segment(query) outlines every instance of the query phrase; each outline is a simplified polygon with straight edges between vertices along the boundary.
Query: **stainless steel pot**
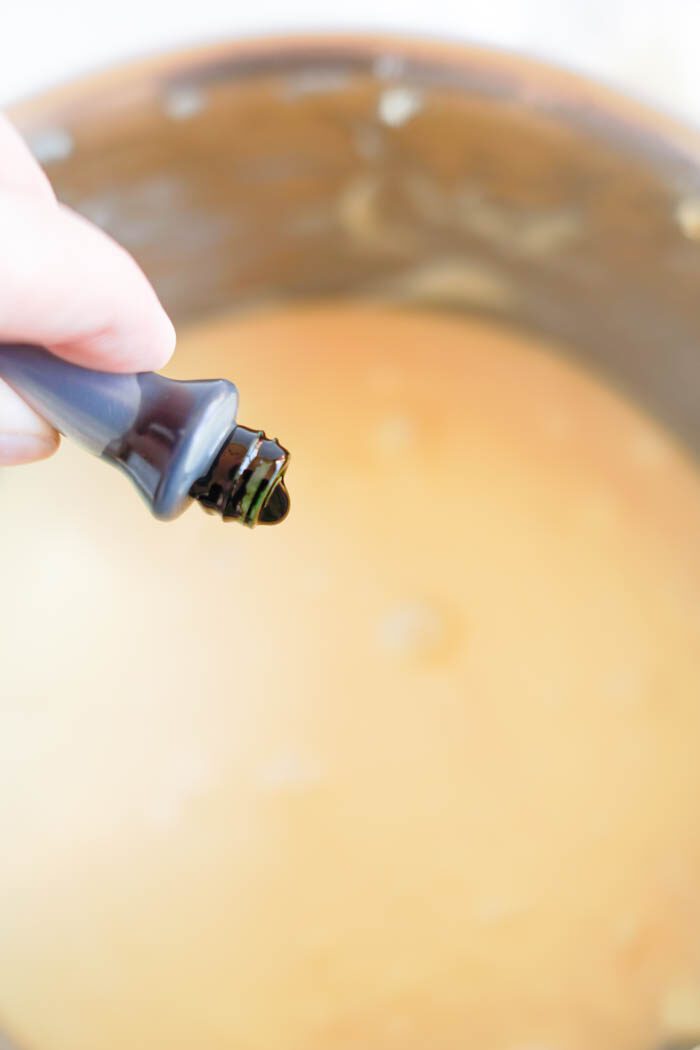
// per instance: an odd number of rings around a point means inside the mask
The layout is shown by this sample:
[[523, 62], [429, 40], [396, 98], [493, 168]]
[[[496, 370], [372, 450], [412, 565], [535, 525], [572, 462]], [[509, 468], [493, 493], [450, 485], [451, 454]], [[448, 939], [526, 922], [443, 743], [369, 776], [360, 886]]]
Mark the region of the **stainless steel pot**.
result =
[[313, 37], [236, 43], [148, 61], [66, 87], [17, 107], [14, 114], [62, 199], [115, 236], [139, 259], [179, 326], [235, 304], [238, 308], [326, 294], [414, 303], [502, 318], [563, 343], [612, 383], [629, 392], [696, 449], [700, 444], [700, 138], [692, 131], [573, 76], [519, 58], [461, 46], [377, 37]]

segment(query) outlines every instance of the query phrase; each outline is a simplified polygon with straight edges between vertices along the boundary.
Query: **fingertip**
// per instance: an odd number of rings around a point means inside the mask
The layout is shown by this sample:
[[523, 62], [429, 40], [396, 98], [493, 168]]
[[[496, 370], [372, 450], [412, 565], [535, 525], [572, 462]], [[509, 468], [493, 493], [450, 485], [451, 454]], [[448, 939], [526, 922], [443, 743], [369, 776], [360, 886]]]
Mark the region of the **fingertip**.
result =
[[6, 340], [40, 344], [73, 363], [104, 371], [136, 372], [160, 369], [171, 358], [175, 345], [175, 330], [151, 284], [132, 256], [103, 232], [64, 205], [30, 202], [26, 197], [0, 192], [0, 225], [7, 242], [17, 249], [7, 258], [0, 257], [0, 330]]
[[[91, 348], [99, 347], [100, 360], [93, 366], [105, 370], [124, 372], [154, 371], [163, 367], [170, 359], [175, 349], [176, 337], [174, 326], [148, 278], [127, 250], [98, 230], [102, 249], [110, 254], [112, 266], [112, 281], [105, 306], [105, 315], [111, 315], [111, 322], [97, 329], [96, 339]], [[94, 235], [96, 231], [83, 217], [67, 212], [73, 221]], [[83, 340], [83, 356], [87, 345], [90, 341], [89, 333]], [[99, 291], [103, 296], [106, 288], [103, 284]]]
[[171, 359], [176, 347], [177, 337], [174, 324], [161, 306], [156, 326], [158, 330], [151, 349], [152, 359], [151, 369], [157, 371], [164, 367]]
[[[60, 206], [70, 225], [93, 241], [92, 248], [104, 253], [109, 265], [110, 279], [108, 285], [104, 279], [106, 270], [93, 286], [94, 296], [86, 305], [81, 334], [68, 343], [50, 348], [80, 364], [102, 370], [127, 373], [159, 370], [171, 359], [176, 343], [175, 328], [150, 282], [134, 258], [120, 245], [90, 224], [82, 217]], [[89, 324], [86, 318], [90, 312], [97, 323]]]
[[108, 326], [80, 339], [61, 343], [51, 342], [50, 350], [73, 363], [98, 370], [119, 373], [132, 373], [161, 370], [172, 357], [176, 342], [176, 333], [172, 323], [159, 303], [155, 309], [151, 303], [137, 318], [133, 314], [126, 325], [118, 324]]

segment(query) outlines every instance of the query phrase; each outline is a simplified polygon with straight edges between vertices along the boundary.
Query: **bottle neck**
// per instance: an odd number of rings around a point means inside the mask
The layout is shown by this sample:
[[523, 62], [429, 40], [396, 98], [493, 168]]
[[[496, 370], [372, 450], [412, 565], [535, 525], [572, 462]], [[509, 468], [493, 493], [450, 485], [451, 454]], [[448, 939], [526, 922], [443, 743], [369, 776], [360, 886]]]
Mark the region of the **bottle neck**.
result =
[[285, 517], [289, 508], [289, 499], [283, 478], [288, 465], [289, 454], [277, 441], [267, 438], [263, 432], [237, 425], [227, 439], [205, 476], [197, 480], [190, 490], [190, 495], [201, 503], [205, 510], [219, 514], [226, 520], [237, 520], [249, 527], [259, 524], [275, 524]]

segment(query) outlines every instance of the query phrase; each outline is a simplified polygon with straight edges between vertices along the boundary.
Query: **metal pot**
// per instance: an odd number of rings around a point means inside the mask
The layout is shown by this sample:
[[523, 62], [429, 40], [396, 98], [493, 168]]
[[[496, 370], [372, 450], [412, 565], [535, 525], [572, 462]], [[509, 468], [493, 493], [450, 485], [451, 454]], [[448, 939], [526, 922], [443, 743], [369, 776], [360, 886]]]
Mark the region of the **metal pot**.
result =
[[[329, 295], [425, 305], [454, 314], [469, 312], [506, 320], [563, 344], [612, 384], [629, 393], [690, 445], [700, 447], [700, 139], [695, 133], [579, 78], [509, 55], [460, 46], [386, 37], [340, 37], [274, 39], [231, 44], [155, 59], [63, 88], [17, 107], [14, 115], [63, 200], [114, 235], [140, 261], [179, 327], [235, 304], [241, 311], [271, 303]], [[223, 655], [222, 674], [233, 674]]]

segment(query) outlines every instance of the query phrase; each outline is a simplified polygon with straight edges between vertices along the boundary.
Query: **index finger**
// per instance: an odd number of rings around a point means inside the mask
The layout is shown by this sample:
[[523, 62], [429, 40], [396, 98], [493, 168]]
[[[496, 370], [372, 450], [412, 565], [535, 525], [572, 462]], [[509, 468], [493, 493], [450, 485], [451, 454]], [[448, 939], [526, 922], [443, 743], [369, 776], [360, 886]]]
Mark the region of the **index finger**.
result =
[[5, 115], [0, 112], [0, 188], [28, 193], [44, 200], [55, 200], [55, 196], [48, 178], [35, 159], [28, 146]]
[[0, 257], [0, 341], [40, 344], [72, 362], [107, 371], [144, 371], [161, 367], [171, 355], [175, 344], [174, 329], [150, 284], [131, 256], [98, 228], [55, 201], [14, 192], [4, 192], [0, 186], [0, 230], [3, 236]]

